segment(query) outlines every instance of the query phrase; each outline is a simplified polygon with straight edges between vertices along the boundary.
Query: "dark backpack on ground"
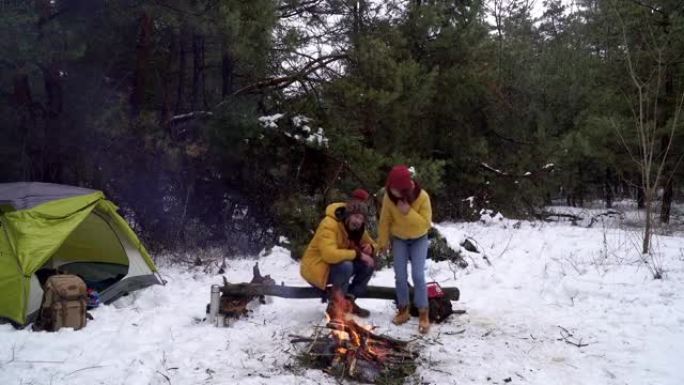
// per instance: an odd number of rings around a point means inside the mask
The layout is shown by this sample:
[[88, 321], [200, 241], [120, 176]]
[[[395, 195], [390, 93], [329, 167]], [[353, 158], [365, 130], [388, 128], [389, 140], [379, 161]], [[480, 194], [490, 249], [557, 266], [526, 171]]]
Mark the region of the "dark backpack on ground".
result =
[[53, 275], [47, 279], [44, 288], [44, 294], [39, 316], [37, 323], [37, 328], [41, 330], [56, 331], [63, 327], [70, 327], [76, 330], [83, 328], [86, 324], [86, 310], [88, 302], [87, 288], [83, 280], [77, 276], [73, 275]]

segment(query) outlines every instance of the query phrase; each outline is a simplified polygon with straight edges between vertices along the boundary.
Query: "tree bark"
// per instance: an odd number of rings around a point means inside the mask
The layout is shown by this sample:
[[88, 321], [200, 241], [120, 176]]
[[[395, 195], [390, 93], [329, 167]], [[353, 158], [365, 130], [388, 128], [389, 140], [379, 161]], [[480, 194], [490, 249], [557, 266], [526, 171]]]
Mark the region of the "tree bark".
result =
[[45, 109], [47, 113], [51, 118], [61, 114], [63, 107], [63, 91], [61, 83], [61, 69], [57, 63], [53, 62], [47, 67], [42, 68], [43, 77], [47, 100], [46, 102]]
[[650, 252], [652, 229], [652, 212], [653, 192], [651, 189], [647, 189], [644, 194], [645, 214], [645, 225], [643, 237], [642, 248], [642, 254], [647, 254]]
[[221, 67], [222, 75], [222, 99], [233, 93], [234, 87], [234, 79], [233, 75], [234, 71], [234, 59], [226, 43], [225, 42], [222, 51], [222, 63]]
[[[676, 99], [674, 89], [674, 70], [673, 65], [666, 65], [665, 70], [665, 79], [663, 101], [662, 100], [663, 110], [659, 116], [662, 121], [660, 125], [665, 126], [668, 116], [676, 111]], [[673, 171], [667, 159], [664, 159], [665, 165], [661, 178], [665, 181], [662, 187], [664, 189], [661, 203], [660, 222], [664, 224], [669, 223], [673, 196]], [[670, 31], [670, 20], [669, 13], [664, 13], [663, 16], [662, 26], [664, 34], [669, 37]], [[664, 134], [661, 138], [661, 153], [666, 154], [670, 138], [668, 134]], [[672, 47], [671, 38], [667, 38], [667, 53], [672, 53]]]
[[578, 165], [578, 177], [579, 183], [577, 186], [577, 196], [579, 203], [579, 207], [584, 207], [585, 190], [584, 187], [584, 177], [583, 179], [584, 171], [582, 165]]
[[11, 100], [15, 107], [19, 118], [18, 127], [21, 139], [21, 157], [20, 161], [21, 169], [21, 174], [24, 179], [33, 179], [32, 175], [31, 158], [28, 153], [28, 146], [31, 140], [30, 133], [30, 127], [35, 124], [36, 119], [33, 107], [32, 95], [28, 75], [24, 73], [16, 73], [13, 79], [13, 92]]
[[644, 189], [642, 186], [638, 186], [640, 187], [637, 187], [637, 208], [640, 209], [644, 209], [645, 207], [645, 196]]
[[14, 104], [18, 107], [25, 107], [30, 108], [32, 104], [32, 97], [28, 75], [24, 73], [19, 73], [14, 75], [13, 82], [13, 95], [12, 100]]
[[194, 111], [204, 108], [206, 110], [207, 106], [205, 95], [204, 72], [204, 36], [196, 32], [195, 32], [192, 39], [193, 59], [193, 84], [191, 98], [191, 109]]
[[[169, 123], [173, 115], [172, 111], [173, 93], [172, 89], [173, 71], [172, 69], [174, 60], [178, 49], [178, 43], [175, 34], [172, 34], [172, 38], [169, 44], [169, 53], [165, 62], [165, 67], [161, 76], [162, 82], [161, 86], [162, 99], [162, 103], [159, 115], [159, 122], [160, 126], [168, 125], [167, 129], [171, 126]], [[170, 130], [168, 134], [172, 134]]]
[[179, 49], [178, 64], [178, 80], [176, 94], [176, 103], [174, 113], [175, 115], [179, 115], [183, 111], [184, 105], [184, 94], [186, 62], [186, 49], [185, 38], [187, 29], [184, 25], [180, 31], [178, 38]]
[[131, 114], [131, 120], [135, 120], [139, 117], [144, 99], [145, 93], [147, 64], [150, 58], [152, 42], [153, 24], [152, 18], [147, 13], [143, 13], [140, 19], [139, 26], [138, 39], [136, 49], [136, 63], [132, 91], [130, 96]]
[[61, 143], [63, 140], [61, 133], [62, 129], [59, 118], [63, 108], [63, 91], [61, 83], [61, 78], [60, 67], [55, 61], [46, 66], [41, 66], [46, 98], [44, 105], [45, 119], [44, 118], [45, 129], [44, 168], [47, 172], [43, 180], [58, 183], [63, 181], [63, 172], [66, 171], [64, 165], [64, 156]]
[[668, 178], [666, 174], [667, 180], [664, 189], [662, 200], [660, 216], [660, 222], [665, 224], [669, 223], [671, 212], [672, 203], [674, 192], [673, 183], [674, 185], [673, 178], [675, 177]]
[[612, 208], [613, 204], [614, 195], [613, 194], [611, 179], [611, 173], [609, 168], [606, 168], [605, 174], [604, 185], [604, 193], [606, 208], [608, 209]]

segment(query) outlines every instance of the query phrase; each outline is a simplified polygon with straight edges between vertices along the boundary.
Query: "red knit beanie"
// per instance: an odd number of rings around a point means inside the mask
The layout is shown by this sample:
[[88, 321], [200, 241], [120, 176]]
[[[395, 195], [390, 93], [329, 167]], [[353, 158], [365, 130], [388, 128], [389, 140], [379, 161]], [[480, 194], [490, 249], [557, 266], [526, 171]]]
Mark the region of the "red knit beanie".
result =
[[356, 188], [352, 193], [352, 198], [360, 201], [365, 202], [369, 197], [369, 193], [365, 190], [361, 188]]
[[410, 172], [407, 166], [403, 165], [395, 165], [391, 170], [388, 176], [387, 181], [386, 188], [394, 188], [400, 191], [412, 189], [412, 177]]

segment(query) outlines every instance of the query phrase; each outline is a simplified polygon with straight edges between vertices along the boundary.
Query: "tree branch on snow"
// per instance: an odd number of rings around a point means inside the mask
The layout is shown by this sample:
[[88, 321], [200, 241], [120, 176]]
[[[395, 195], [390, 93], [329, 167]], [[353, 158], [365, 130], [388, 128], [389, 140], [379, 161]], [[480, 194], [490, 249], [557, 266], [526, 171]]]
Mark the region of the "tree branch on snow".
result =
[[[584, 219], [584, 217], [578, 215], [566, 213], [560, 213], [545, 211], [541, 212], [533, 215], [539, 219], [545, 221], [554, 217], [559, 218], [566, 218], [572, 221], [573, 225], [575, 225]], [[585, 228], [590, 228], [602, 217], [607, 217], [612, 215], [616, 215], [621, 216], [622, 214], [621, 212], [614, 210], [607, 210], [607, 211], [594, 215], [590, 217], [590, 222]]]
[[571, 220], [574, 222], [580, 221], [584, 218], [582, 217], [577, 215], [564, 213], [557, 213], [544, 211], [536, 215], [539, 219], [543, 220], [547, 220], [552, 217], [562, 218], [566, 218]]
[[586, 343], [582, 343], [582, 339], [577, 340], [579, 341], [572, 340], [575, 339], [572, 333], [565, 328], [559, 325], [561, 337], [561, 338], [557, 340], [561, 340], [568, 344], [575, 346], [579, 348], [580, 348], [588, 346], [590, 345]]

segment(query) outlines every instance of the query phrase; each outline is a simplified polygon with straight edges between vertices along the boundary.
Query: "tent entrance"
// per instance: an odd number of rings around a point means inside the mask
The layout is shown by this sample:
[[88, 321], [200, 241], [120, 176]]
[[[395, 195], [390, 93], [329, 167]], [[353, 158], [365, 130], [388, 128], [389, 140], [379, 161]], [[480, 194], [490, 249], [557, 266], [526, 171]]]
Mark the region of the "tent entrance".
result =
[[[125, 277], [128, 272], [128, 266], [118, 264], [95, 262], [71, 262], [59, 266], [59, 270], [67, 274], [76, 275], [83, 279], [87, 287], [101, 292], [113, 285]], [[44, 267], [35, 272], [41, 286], [44, 286], [47, 277], [55, 273], [55, 269]]]
[[[117, 283], [129, 274], [129, 256], [116, 230], [103, 215], [94, 210], [68, 237], [53, 255], [36, 273], [37, 280], [32, 281], [31, 288], [31, 302], [39, 302], [42, 297], [42, 286], [47, 278], [58, 270], [77, 275], [83, 279], [88, 287], [101, 292]], [[30, 308], [35, 307], [34, 303]]]

